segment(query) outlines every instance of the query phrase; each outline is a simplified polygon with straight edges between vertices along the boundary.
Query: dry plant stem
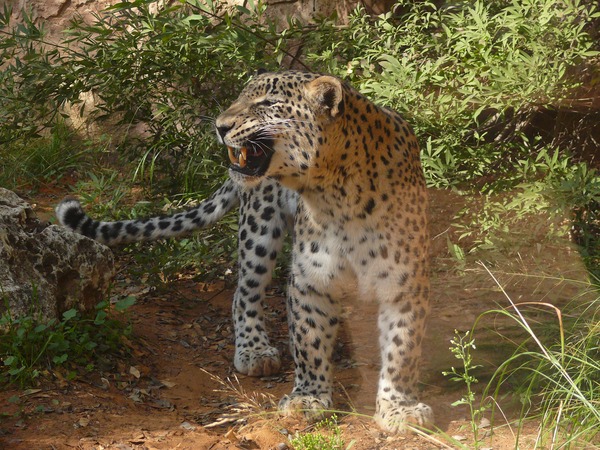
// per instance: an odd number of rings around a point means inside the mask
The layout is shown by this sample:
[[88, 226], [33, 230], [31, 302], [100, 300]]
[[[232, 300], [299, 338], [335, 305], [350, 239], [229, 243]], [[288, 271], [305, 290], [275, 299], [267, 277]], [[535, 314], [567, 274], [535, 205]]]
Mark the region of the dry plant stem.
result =
[[265, 404], [271, 408], [275, 408], [276, 402], [274, 396], [267, 393], [246, 392], [235, 373], [232, 379], [228, 378], [224, 380], [202, 368], [199, 369], [222, 387], [214, 390], [216, 392], [233, 394], [238, 401], [236, 405], [231, 405], [231, 411], [223, 414], [215, 421], [203, 427], [210, 428], [224, 425], [228, 423], [237, 423], [249, 416], [261, 414], [265, 413]]
[[507, 426], [512, 435], [516, 442], [517, 437], [511, 425], [509, 420], [505, 414], [504, 411], [499, 404], [495, 398], [491, 396], [487, 396], [486, 399], [487, 400], [495, 404], [497, 409], [499, 410], [502, 415]]

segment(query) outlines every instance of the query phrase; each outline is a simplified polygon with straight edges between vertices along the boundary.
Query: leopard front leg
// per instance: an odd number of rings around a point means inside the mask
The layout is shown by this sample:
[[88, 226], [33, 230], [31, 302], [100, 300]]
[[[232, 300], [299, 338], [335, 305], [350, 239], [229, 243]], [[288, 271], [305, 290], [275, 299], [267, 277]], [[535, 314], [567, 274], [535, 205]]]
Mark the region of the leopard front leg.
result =
[[290, 282], [288, 301], [288, 319], [290, 330], [290, 336], [295, 364], [295, 376], [294, 387], [291, 394], [284, 396], [279, 403], [279, 409], [289, 415], [300, 411], [308, 420], [316, 420], [321, 418], [326, 410], [331, 409], [333, 388], [332, 381], [332, 354], [339, 322], [339, 304], [326, 294], [320, 292], [311, 285], [298, 286], [293, 276]]
[[242, 192], [240, 207], [238, 239], [238, 284], [233, 300], [232, 309], [235, 332], [235, 347], [234, 365], [237, 371], [252, 376], [262, 376], [276, 374], [281, 366], [279, 351], [270, 344], [265, 323], [263, 302], [266, 289], [271, 281], [277, 255], [281, 250], [286, 229], [290, 227], [290, 211], [285, 202], [283, 190], [275, 182], [266, 181], [253, 188]]
[[[295, 364], [295, 378], [293, 391], [281, 399], [278, 407], [287, 414], [302, 412], [308, 419], [313, 420], [321, 418], [326, 410], [330, 410], [332, 405], [333, 381], [332, 355], [340, 319], [340, 307], [339, 300], [349, 274], [345, 267], [345, 262], [324, 242], [322, 229], [314, 227], [303, 210], [301, 203], [295, 218], [293, 257], [287, 301], [291, 348]], [[313, 240], [306, 241], [307, 236]]]
[[408, 423], [423, 427], [433, 424], [433, 412], [429, 406], [418, 401], [416, 384], [418, 380], [421, 349], [427, 311], [426, 286], [412, 288], [413, 294], [399, 294], [393, 302], [384, 302], [380, 304], [378, 323], [380, 331], [380, 344], [382, 365], [377, 395], [375, 420], [381, 428], [392, 433], [404, 431]]

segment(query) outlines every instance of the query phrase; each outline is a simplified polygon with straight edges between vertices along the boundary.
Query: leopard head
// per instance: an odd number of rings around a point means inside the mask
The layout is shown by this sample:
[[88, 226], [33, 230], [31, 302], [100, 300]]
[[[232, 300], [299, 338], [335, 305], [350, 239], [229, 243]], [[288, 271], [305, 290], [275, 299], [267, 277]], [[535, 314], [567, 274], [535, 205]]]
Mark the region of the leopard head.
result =
[[244, 184], [251, 184], [265, 177], [273, 178], [290, 187], [300, 187], [314, 165], [327, 138], [327, 129], [343, 115], [345, 90], [344, 84], [336, 77], [297, 71], [286, 71], [277, 73], [261, 73], [253, 78], [230, 107], [216, 119], [216, 128], [219, 141], [227, 146], [231, 164], [229, 173]]

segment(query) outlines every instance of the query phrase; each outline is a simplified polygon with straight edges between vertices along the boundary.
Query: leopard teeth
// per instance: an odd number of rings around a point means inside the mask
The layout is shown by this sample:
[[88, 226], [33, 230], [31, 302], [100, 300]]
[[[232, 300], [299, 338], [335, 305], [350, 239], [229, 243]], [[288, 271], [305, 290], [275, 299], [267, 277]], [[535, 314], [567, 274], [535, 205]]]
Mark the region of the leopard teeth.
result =
[[228, 146], [228, 154], [230, 161], [232, 164], [236, 164], [242, 167], [242, 168], [246, 166], [247, 156], [247, 148], [245, 147], [241, 147], [239, 151], [240, 151], [238, 157], [235, 156], [235, 152], [233, 148]]
[[239, 166], [243, 168], [246, 166], [247, 160], [247, 151], [246, 147], [241, 147], [240, 149], [240, 153], [238, 157], [238, 162]]
[[233, 148], [231, 147], [227, 147], [228, 149], [228, 155], [231, 163], [233, 164], [237, 164], [238, 162], [237, 158], [235, 157]]

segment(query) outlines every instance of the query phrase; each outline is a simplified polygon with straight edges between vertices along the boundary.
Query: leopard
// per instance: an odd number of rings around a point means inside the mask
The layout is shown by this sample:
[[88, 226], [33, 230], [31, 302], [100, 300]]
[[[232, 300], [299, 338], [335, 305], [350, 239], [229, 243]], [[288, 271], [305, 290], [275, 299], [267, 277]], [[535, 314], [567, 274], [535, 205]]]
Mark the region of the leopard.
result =
[[299, 194], [293, 229], [291, 265], [287, 296], [288, 324], [295, 366], [293, 390], [279, 401], [279, 408], [290, 415], [300, 411], [310, 418], [318, 418], [333, 405], [333, 351], [340, 322], [342, 301], [349, 295], [378, 304], [377, 317], [381, 366], [376, 397], [375, 421], [382, 429], [393, 433], [405, 430], [409, 425], [428, 426], [434, 421], [432, 408], [419, 401], [418, 382], [421, 350], [429, 308], [429, 239], [427, 217], [427, 190], [418, 141], [412, 129], [399, 113], [376, 104], [338, 77], [301, 71], [265, 72], [252, 79], [229, 108], [216, 118], [218, 140], [227, 147], [231, 162], [231, 177], [248, 187], [265, 179], [271, 179]]
[[[156, 218], [143, 222], [101, 223], [88, 218], [75, 200], [67, 199], [56, 208], [59, 221], [82, 233], [117, 239], [170, 237], [207, 225], [235, 202], [240, 204], [239, 255], [246, 272], [240, 271], [238, 283], [242, 296], [233, 308], [234, 319], [246, 327], [239, 333], [254, 334], [255, 350], [266, 342], [255, 333], [264, 333], [259, 296], [251, 306], [245, 293], [259, 273], [269, 278], [272, 262], [255, 259], [262, 254], [272, 261], [280, 249], [281, 224], [293, 221], [291, 259], [286, 301], [291, 354], [294, 360], [294, 384], [290, 393], [283, 396], [277, 407], [287, 415], [301, 413], [308, 419], [317, 420], [333, 407], [333, 351], [341, 320], [341, 307], [348, 296], [376, 303], [380, 363], [374, 420], [385, 432], [400, 433], [415, 425], [426, 428], [435, 422], [432, 408], [419, 400], [418, 384], [422, 344], [429, 310], [429, 240], [427, 218], [427, 188], [421, 163], [418, 141], [408, 122], [395, 110], [377, 105], [337, 76], [302, 71], [257, 72], [230, 106], [215, 119], [217, 139], [226, 148], [230, 160], [229, 179], [219, 190], [196, 209], [168, 218]], [[271, 365], [265, 362], [259, 370], [279, 369], [279, 359]]]

